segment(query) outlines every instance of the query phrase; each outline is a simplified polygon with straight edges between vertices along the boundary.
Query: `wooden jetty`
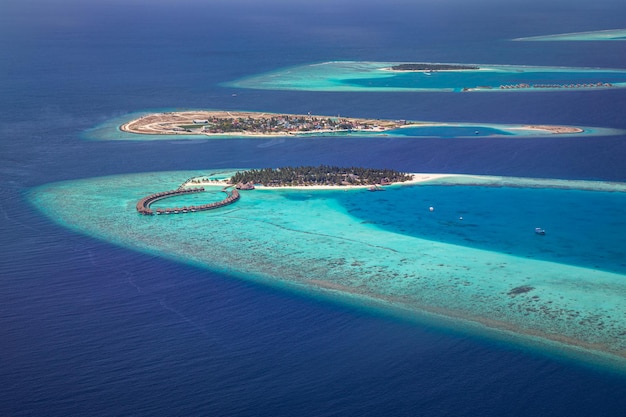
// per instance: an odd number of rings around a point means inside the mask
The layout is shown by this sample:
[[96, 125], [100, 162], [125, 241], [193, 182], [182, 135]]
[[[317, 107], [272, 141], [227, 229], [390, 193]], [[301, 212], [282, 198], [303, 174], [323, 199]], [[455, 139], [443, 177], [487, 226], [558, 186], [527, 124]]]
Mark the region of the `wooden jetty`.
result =
[[237, 189], [229, 190], [229, 187], [224, 187], [221, 191], [227, 194], [226, 198], [220, 201], [203, 205], [179, 207], [159, 209], [155, 211], [150, 208], [151, 204], [159, 200], [180, 195], [202, 192], [206, 190], [202, 187], [197, 188], [183, 188], [152, 194], [143, 198], [137, 202], [136, 209], [138, 213], [145, 215], [176, 214], [193, 212], [209, 210], [219, 208], [236, 202], [241, 197]]

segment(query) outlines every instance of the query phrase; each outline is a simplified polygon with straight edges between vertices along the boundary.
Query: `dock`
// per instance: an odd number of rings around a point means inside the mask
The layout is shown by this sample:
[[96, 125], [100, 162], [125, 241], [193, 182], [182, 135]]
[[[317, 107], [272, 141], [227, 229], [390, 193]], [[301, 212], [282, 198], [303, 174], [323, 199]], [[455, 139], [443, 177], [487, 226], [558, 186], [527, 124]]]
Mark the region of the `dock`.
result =
[[145, 197], [138, 201], [136, 205], [136, 209], [138, 213], [144, 215], [179, 214], [216, 209], [233, 203], [240, 199], [240, 195], [237, 189], [228, 190], [231, 187], [223, 187], [222, 192], [226, 193], [227, 197], [220, 201], [203, 205], [176, 207], [153, 210], [149, 206], [157, 201], [168, 198], [180, 195], [203, 192], [206, 190], [202, 187], [197, 188], [184, 188], [156, 193]]

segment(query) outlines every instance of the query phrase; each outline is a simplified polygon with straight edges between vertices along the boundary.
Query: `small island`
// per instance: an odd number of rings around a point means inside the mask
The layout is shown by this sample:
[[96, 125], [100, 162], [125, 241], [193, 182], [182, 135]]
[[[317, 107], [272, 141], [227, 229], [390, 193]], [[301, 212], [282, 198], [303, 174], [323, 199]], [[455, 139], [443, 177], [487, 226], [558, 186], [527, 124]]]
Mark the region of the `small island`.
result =
[[421, 71], [425, 72], [442, 71], [470, 70], [478, 70], [481, 68], [475, 65], [453, 64], [444, 64], [422, 63], [406, 63], [392, 66], [390, 70], [397, 71]]
[[[382, 186], [398, 183], [416, 181], [415, 175], [400, 172], [390, 169], [375, 169], [355, 167], [345, 168], [334, 166], [321, 165], [316, 167], [308, 166], [254, 169], [237, 172], [229, 178], [219, 180], [205, 177], [193, 177], [186, 180], [176, 189], [154, 193], [144, 197], [136, 203], [136, 211], [143, 215], [152, 215], [190, 213], [217, 209], [234, 203], [240, 199], [240, 194], [238, 190], [253, 190], [257, 184], [266, 187], [280, 187], [299, 188], [303, 187], [318, 188], [353, 187], [364, 187], [368, 186], [370, 191], [383, 191]], [[205, 192], [203, 185], [220, 185], [226, 196], [223, 200], [211, 203], [178, 207], [170, 207], [153, 210], [150, 206], [157, 201], [179, 196]], [[429, 175], [425, 177], [421, 176], [416, 180], [424, 181], [433, 177]]]
[[[462, 130], [466, 125], [458, 123], [352, 118], [337, 116], [330, 116], [233, 111], [205, 110], [169, 112], [148, 114], [117, 126], [121, 131], [137, 135], [162, 136], [179, 135], [194, 138], [227, 138], [236, 137], [261, 138], [367, 134], [371, 136], [380, 135], [398, 135], [403, 136], [402, 132], [411, 132], [408, 136], [421, 137], [420, 131], [428, 132], [429, 129], [439, 127]], [[586, 132], [583, 128], [572, 126], [546, 125], [482, 125], [472, 125], [477, 128], [471, 131], [473, 136], [479, 134], [481, 129], [491, 129], [491, 135], [533, 135], [578, 134]], [[437, 136], [427, 133], [422, 136]]]
[[152, 135], [187, 134], [212, 136], [217, 135], [276, 136], [356, 132], [381, 132], [419, 123], [402, 120], [398, 121], [330, 116], [307, 115], [233, 111], [199, 111], [170, 112], [150, 114], [123, 124], [119, 128], [125, 132]]
[[375, 169], [356, 167], [344, 168], [333, 166], [321, 165], [317, 167], [308, 166], [255, 169], [239, 172], [232, 176], [228, 182], [233, 185], [238, 184], [261, 184], [267, 187], [318, 186], [367, 186], [386, 185], [413, 180], [413, 175], [389, 169]]

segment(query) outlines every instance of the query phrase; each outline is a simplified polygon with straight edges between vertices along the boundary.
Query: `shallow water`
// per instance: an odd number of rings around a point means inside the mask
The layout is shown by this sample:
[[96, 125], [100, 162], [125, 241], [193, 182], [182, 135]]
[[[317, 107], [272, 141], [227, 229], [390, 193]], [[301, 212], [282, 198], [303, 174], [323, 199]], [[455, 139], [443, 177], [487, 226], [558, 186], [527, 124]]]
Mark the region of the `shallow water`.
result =
[[[64, 226], [131, 248], [159, 254], [224, 272], [279, 285], [290, 285], [375, 305], [418, 313], [429, 312], [516, 333], [587, 349], [598, 357], [605, 353], [623, 356], [626, 301], [625, 225], [621, 220], [621, 208], [626, 202], [626, 192], [616, 192], [526, 188], [527, 180], [507, 180], [518, 187], [470, 186], [444, 180], [433, 184], [390, 187], [384, 192], [369, 192], [363, 189], [321, 191], [263, 189], [245, 193], [237, 204], [212, 211], [179, 215], [139, 216], [134, 205], [143, 195], [175, 188], [188, 177], [208, 174], [203, 172], [157, 173], [98, 178], [44, 186], [32, 194], [32, 202], [43, 212]], [[220, 186], [207, 186], [209, 192], [159, 201], [164, 206], [198, 204], [223, 199]], [[549, 230], [544, 237], [533, 232], [538, 225]], [[559, 182], [542, 181], [543, 186], [558, 186]], [[584, 183], [593, 190], [594, 183]]]
[[[136, 188], [138, 196], [180, 185], [179, 171], [323, 164], [390, 168], [408, 172], [448, 172], [573, 180], [626, 181], [625, 89], [548, 91], [529, 94], [467, 93], [341, 92], [240, 89], [222, 83], [276, 70], [329, 61], [478, 62], [523, 65], [626, 69], [626, 55], [620, 42], [509, 42], [517, 37], [623, 28], [626, 4], [623, 0], [533, 1], [486, 1], [445, 0], [436, 2], [328, 0], [297, 2], [281, 0], [161, 1], [4, 0], [0, 9], [0, 218], [2, 222], [0, 268], [0, 380], [0, 414], [14, 416], [134, 416], [143, 415], [280, 416], [513, 416], [622, 417], [626, 408], [626, 378], [612, 367], [590, 365], [589, 356], [569, 357], [560, 349], [543, 349], [514, 337], [501, 339], [490, 332], [395, 314], [338, 297], [253, 282], [261, 278], [217, 271], [149, 248], [139, 251], [55, 223], [28, 203], [34, 188], [63, 181], [133, 173], [174, 172], [162, 183], [149, 176]], [[358, 117], [489, 124], [546, 124], [611, 128], [622, 132], [612, 136], [490, 137], [454, 138], [350, 137], [202, 140], [129, 141], [108, 130], [114, 140], [85, 140], [85, 131], [136, 112], [201, 108], [342, 115]], [[328, 197], [322, 213], [343, 211], [348, 222], [381, 221], [360, 217], [342, 196]], [[574, 226], [533, 220], [529, 227], [545, 226], [544, 244]], [[403, 239], [416, 238], [393, 223], [368, 225]], [[430, 224], [423, 237], [436, 240], [437, 224]], [[219, 236], [204, 234], [208, 246], [219, 241]], [[435, 215], [443, 214], [447, 207], [435, 201]], [[599, 266], [609, 273], [615, 264], [604, 260]], [[106, 223], [86, 225], [107, 232]], [[237, 225], [255, 223], [249, 215]], [[492, 233], [489, 238], [499, 240], [506, 234]], [[63, 224], [81, 226], [70, 217]], [[594, 212], [600, 229], [603, 216]], [[125, 184], [113, 182], [109, 191]]]
[[[622, 70], [583, 68], [490, 65], [478, 64], [481, 70], [465, 70], [422, 72], [384, 70], [400, 63], [380, 62], [327, 62], [323, 63], [298, 66], [247, 77], [224, 85], [242, 88], [307, 91], [404, 92], [436, 91], [443, 92], [460, 92], [469, 89], [479, 89], [472, 91], [490, 92], [535, 92], [559, 90], [568, 91], [590, 91], [606, 88], [610, 89], [626, 87], [626, 71]], [[516, 86], [521, 84], [540, 85], [540, 88], [501, 88], [501, 86]], [[593, 87], [580, 87], [581, 84], [593, 84]], [[603, 86], [609, 82], [611, 86]]]

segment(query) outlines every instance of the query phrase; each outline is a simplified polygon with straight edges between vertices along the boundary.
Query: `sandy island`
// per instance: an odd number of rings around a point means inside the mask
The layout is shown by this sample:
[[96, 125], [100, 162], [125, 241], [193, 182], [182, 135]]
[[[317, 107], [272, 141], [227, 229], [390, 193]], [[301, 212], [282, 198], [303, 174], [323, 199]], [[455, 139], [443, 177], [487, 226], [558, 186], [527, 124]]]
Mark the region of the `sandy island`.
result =
[[[198, 110], [193, 111], [154, 113], [130, 121], [119, 126], [122, 131], [135, 134], [154, 135], [182, 135], [280, 137], [292, 135], [306, 135], [339, 132], [382, 132], [409, 127], [450, 126], [455, 124], [440, 122], [419, 122], [415, 121], [351, 118], [336, 116], [267, 113], [263, 112], [221, 111]], [[549, 134], [570, 134], [583, 133], [584, 129], [576, 127], [552, 125], [524, 125], [516, 127], [507, 127], [506, 130], [532, 130], [545, 132]]]
[[546, 131], [553, 134], [567, 134], [580, 133], [584, 132], [584, 129], [576, 127], [568, 126], [544, 125], [526, 125], [522, 127], [522, 129], [535, 130]]
[[[451, 173], [406, 173], [411, 177], [409, 181], [389, 183], [382, 186], [412, 185], [434, 181], [439, 184], [456, 185], [479, 185], [507, 187], [540, 188], [570, 189], [594, 191], [619, 192], [626, 192], [626, 183], [618, 182], [575, 180], [566, 180], [539, 178], [528, 178], [478, 175]], [[333, 190], [368, 189], [373, 185], [296, 185], [266, 186], [255, 184], [255, 188], [261, 190], [277, 190], [281, 189], [302, 190]], [[211, 174], [190, 178], [181, 184], [180, 188], [207, 186], [231, 187], [235, 185], [229, 182], [230, 176], [218, 179], [213, 179]]]
[[580, 32], [574, 32], [557, 34], [523, 37], [512, 39], [514, 41], [622, 41], [626, 40], [626, 29], [609, 29], [607, 30], [590, 31]]
[[290, 114], [281, 114], [258, 112], [224, 111], [200, 111], [193, 111], [156, 113], [144, 116], [121, 125], [120, 129], [125, 132], [138, 134], [159, 135], [210, 135], [279, 136], [305, 134], [355, 131], [360, 132], [380, 132], [398, 128], [409, 125], [418, 125], [420, 122], [408, 122], [404, 120], [393, 121], [389, 120], [354, 118], [349, 118], [337, 116], [330, 116]]
[[[295, 189], [318, 190], [358, 189], [367, 189], [372, 187], [372, 185], [306, 185], [264, 186], [255, 184], [256, 189]], [[229, 187], [235, 185], [229, 182], [230, 178], [216, 179], [212, 179], [208, 176], [202, 176], [189, 179], [180, 185], [181, 188], [187, 187], [206, 186], [212, 185], [214, 186]], [[413, 178], [407, 181], [385, 184], [386, 186], [397, 185], [411, 185], [448, 177], [456, 177], [460, 174], [425, 173], [408, 173]], [[466, 175], [468, 178], [473, 176]]]

